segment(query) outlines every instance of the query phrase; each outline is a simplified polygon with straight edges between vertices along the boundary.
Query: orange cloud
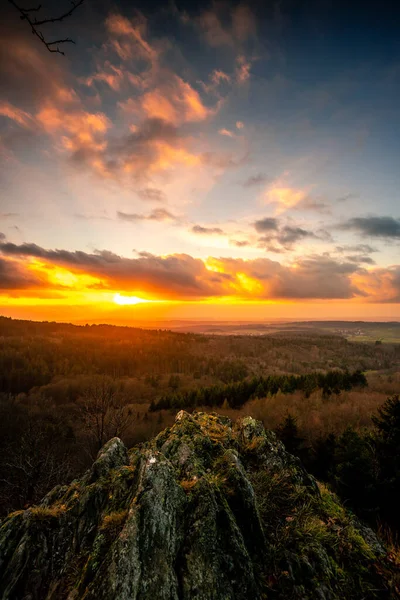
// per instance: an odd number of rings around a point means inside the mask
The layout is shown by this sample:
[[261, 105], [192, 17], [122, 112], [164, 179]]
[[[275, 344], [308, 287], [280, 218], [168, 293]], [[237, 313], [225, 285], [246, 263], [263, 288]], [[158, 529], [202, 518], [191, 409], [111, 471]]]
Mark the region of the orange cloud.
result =
[[239, 84], [244, 84], [249, 80], [250, 76], [251, 62], [243, 55], [238, 56], [236, 61], [237, 65], [236, 70], [236, 79]]
[[287, 180], [289, 173], [285, 172], [282, 176], [268, 185], [263, 194], [263, 198], [266, 203], [276, 204], [278, 213], [291, 208], [295, 207], [305, 201], [309, 196], [312, 186], [309, 186], [305, 188], [300, 188], [294, 187], [288, 184]]
[[[234, 301], [246, 300], [305, 300], [328, 299], [369, 302], [400, 302], [400, 265], [385, 269], [379, 268], [367, 270], [353, 263], [316, 255], [301, 259], [292, 264], [285, 264], [265, 258], [246, 260], [242, 259], [210, 257], [205, 261], [185, 254], [158, 256], [146, 253], [136, 258], [125, 258], [107, 251], [99, 251], [92, 254], [59, 250], [47, 250], [34, 244], [18, 245], [2, 242], [0, 246], [0, 288], [12, 295], [17, 289], [47, 289], [54, 292], [67, 289], [78, 292], [104, 291], [138, 295], [146, 294], [149, 298], [186, 300], [195, 299], [230, 298]], [[142, 219], [142, 215], [127, 215], [130, 220]]]
[[60, 138], [61, 145], [66, 149], [73, 152], [78, 150], [83, 147], [88, 147], [94, 150], [103, 150], [106, 145], [104, 136], [111, 123], [104, 113], [90, 113], [83, 110], [76, 110], [72, 111], [64, 110], [53, 105], [48, 105], [40, 110], [36, 116], [37, 120], [48, 133], [53, 134], [62, 134]]
[[114, 48], [123, 61], [138, 55], [151, 61], [157, 59], [157, 52], [145, 39], [147, 23], [143, 16], [138, 17], [135, 23], [119, 14], [115, 14], [108, 17], [106, 21], [106, 26], [109, 32], [114, 36], [120, 38], [120, 40], [113, 40], [112, 43]]
[[82, 80], [82, 82], [91, 87], [95, 82], [101, 82], [106, 83], [109, 87], [115, 91], [119, 91], [121, 87], [123, 81], [127, 73], [122, 70], [122, 69], [115, 66], [109, 61], [106, 61], [103, 69], [88, 77]]
[[21, 126], [28, 129], [34, 127], [34, 120], [32, 116], [28, 113], [14, 106], [7, 102], [2, 102], [4, 103], [0, 103], [0, 115], [6, 117]]
[[212, 109], [205, 106], [199, 93], [192, 86], [177, 75], [170, 74], [166, 82], [161, 83], [152, 90], [144, 94], [136, 99], [130, 98], [125, 102], [119, 103], [125, 113], [131, 113], [144, 116], [148, 118], [155, 118], [162, 119], [176, 125], [188, 122], [197, 122], [202, 121], [215, 114], [216, 108]]

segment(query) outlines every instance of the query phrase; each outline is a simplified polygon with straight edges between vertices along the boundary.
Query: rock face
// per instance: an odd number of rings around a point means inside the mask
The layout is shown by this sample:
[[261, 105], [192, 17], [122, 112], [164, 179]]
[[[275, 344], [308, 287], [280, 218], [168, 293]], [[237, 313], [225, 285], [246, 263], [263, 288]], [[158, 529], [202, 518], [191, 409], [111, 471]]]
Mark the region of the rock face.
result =
[[260, 423], [248, 417], [236, 424], [223, 417], [202, 413], [190, 414], [180, 411], [173, 427], [164, 431], [153, 440], [129, 452], [118, 438], [111, 439], [99, 454], [95, 463], [82, 479], [52, 490], [38, 506], [9, 515], [0, 527], [0, 598], [4, 600], [260, 600], [265, 598], [313, 600], [399, 598], [395, 567], [374, 534], [349, 514], [332, 494], [306, 473], [297, 459], [287, 453], [271, 432], [267, 432]]

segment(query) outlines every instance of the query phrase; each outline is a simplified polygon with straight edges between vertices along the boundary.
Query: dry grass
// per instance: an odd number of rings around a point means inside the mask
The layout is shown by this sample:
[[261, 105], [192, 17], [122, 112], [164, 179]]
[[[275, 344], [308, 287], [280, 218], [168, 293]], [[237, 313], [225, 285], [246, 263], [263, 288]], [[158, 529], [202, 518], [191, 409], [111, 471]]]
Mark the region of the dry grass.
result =
[[181, 480], [180, 483], [181, 487], [183, 488], [186, 493], [190, 492], [196, 485], [198, 481], [196, 477], [196, 479], [192, 478], [194, 479], [186, 480]]
[[47, 521], [51, 519], [55, 519], [59, 517], [65, 513], [66, 509], [66, 505], [57, 505], [52, 507], [41, 507], [39, 506], [28, 509], [31, 518], [37, 521]]
[[109, 514], [104, 517], [100, 529], [100, 531], [114, 534], [118, 533], [121, 529], [126, 520], [128, 514], [128, 510], [119, 510], [121, 511], [116, 511]]

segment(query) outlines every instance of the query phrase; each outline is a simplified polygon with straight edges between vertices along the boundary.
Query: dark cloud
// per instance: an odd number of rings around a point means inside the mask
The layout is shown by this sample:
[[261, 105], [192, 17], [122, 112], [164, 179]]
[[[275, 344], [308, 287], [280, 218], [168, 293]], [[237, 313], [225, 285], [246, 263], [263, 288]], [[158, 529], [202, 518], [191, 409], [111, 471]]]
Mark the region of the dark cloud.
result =
[[158, 208], [160, 209], [155, 209], [148, 214], [128, 213], [117, 211], [117, 215], [118, 219], [125, 221], [131, 222], [144, 221], [178, 221], [178, 218], [169, 211], [163, 208]]
[[167, 200], [165, 193], [161, 190], [154, 188], [146, 188], [139, 190], [136, 192], [139, 197], [143, 200], [150, 201], [163, 202]]
[[79, 251], [72, 252], [64, 250], [47, 250], [34, 244], [25, 244], [17, 245], [9, 243], [0, 243], [0, 252], [6, 255], [20, 257], [37, 257], [70, 268], [78, 269], [93, 276], [104, 279], [104, 285], [113, 288], [120, 288], [126, 291], [141, 289], [162, 295], [189, 297], [205, 297], [217, 295], [222, 291], [218, 286], [225, 278], [216, 273], [212, 273], [214, 281], [210, 282], [209, 273], [200, 259], [196, 259], [184, 254], [163, 257], [151, 255], [140, 256], [132, 259], [125, 258], [105, 250], [91, 254]]
[[42, 285], [42, 282], [31, 273], [23, 266], [19, 265], [16, 261], [0, 258], [0, 289], [9, 291], [16, 290], [23, 290]]
[[357, 244], [353, 245], [350, 245], [336, 246], [336, 251], [341, 253], [350, 252], [358, 253], [366, 255], [367, 254], [377, 252], [378, 250], [368, 244]]
[[307, 238], [322, 239], [326, 239], [327, 234], [324, 230], [320, 230], [316, 233], [298, 226], [288, 225], [280, 226], [278, 219], [268, 217], [263, 219], [256, 221], [252, 224], [258, 233], [263, 233], [264, 235], [258, 239], [258, 247], [264, 247], [267, 251], [280, 253], [284, 249], [290, 249], [295, 243]]
[[[50, 263], [91, 275], [99, 279], [97, 287], [124, 292], [149, 292], [160, 298], [172, 298], [189, 299], [228, 296], [262, 299], [345, 299], [358, 297], [367, 301], [396, 302], [400, 297], [400, 266], [384, 269], [367, 270], [354, 260], [336, 260], [327, 255], [315, 255], [298, 260], [295, 265], [287, 265], [265, 258], [249, 260], [229, 258], [210, 258], [210, 269], [203, 261], [184, 254], [157, 256], [147, 253], [139, 253], [136, 258], [125, 258], [106, 250], [90, 253], [61, 250], [47, 250], [34, 244], [16, 244], [1, 242], [0, 251], [3, 256], [0, 263], [0, 279], [2, 288], [12, 294], [19, 289], [42, 289], [46, 294], [58, 289], [47, 281], [38, 281], [29, 269], [29, 258], [37, 257]], [[255, 282], [249, 290], [248, 284], [249, 280]]]
[[215, 227], [206, 227], [198, 225], [196, 225], [191, 228], [192, 232], [196, 234], [218, 235], [220, 235], [224, 234], [224, 232], [221, 228]]
[[278, 228], [278, 221], [276, 218], [266, 217], [268, 218], [261, 219], [254, 222], [254, 228], [255, 228], [257, 232], [262, 233], [268, 231], [276, 231]]
[[239, 248], [249, 246], [250, 244], [250, 242], [245, 240], [232, 240], [234, 239], [230, 240], [229, 241], [230, 244]]
[[254, 187], [268, 182], [272, 180], [260, 172], [259, 174], [248, 177], [241, 185], [246, 188]]
[[280, 280], [277, 293], [280, 297], [297, 299], [306, 298], [333, 299], [341, 299], [350, 298], [356, 296], [365, 296], [364, 292], [353, 285], [350, 276], [357, 271], [358, 266], [351, 263], [336, 261], [328, 257], [317, 256], [299, 261], [295, 270], [290, 271], [289, 276]]
[[347, 230], [353, 230], [364, 236], [368, 236], [380, 238], [395, 239], [400, 239], [400, 220], [389, 216], [377, 217], [379, 216], [371, 216], [369, 217], [358, 217], [350, 219], [346, 222], [340, 225], [340, 229]]
[[364, 264], [373, 265], [377, 263], [370, 257], [366, 255], [348, 255], [350, 256], [346, 256], [346, 260], [347, 260], [354, 263], [360, 264]]
[[331, 214], [331, 206], [326, 202], [320, 199], [311, 197], [312, 196], [308, 196], [292, 207], [295, 210], [299, 210], [312, 211], [317, 212], [323, 214]]
[[285, 226], [279, 232], [277, 237], [277, 241], [284, 246], [291, 245], [308, 237], [316, 237], [316, 235], [312, 232], [299, 227]]
[[90, 221], [93, 220], [112, 220], [110, 219], [112, 218], [105, 214], [88, 214], [76, 213], [75, 212], [74, 217], [78, 219]]
[[336, 200], [337, 203], [343, 203], [356, 198], [358, 197], [357, 194], [349, 193], [349, 194], [339, 197]]

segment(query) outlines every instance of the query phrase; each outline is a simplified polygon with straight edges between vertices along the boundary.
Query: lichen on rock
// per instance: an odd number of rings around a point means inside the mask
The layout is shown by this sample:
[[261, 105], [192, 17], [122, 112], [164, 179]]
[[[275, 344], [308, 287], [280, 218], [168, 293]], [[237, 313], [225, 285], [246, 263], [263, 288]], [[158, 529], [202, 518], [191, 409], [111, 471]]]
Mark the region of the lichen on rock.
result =
[[4, 600], [238, 600], [273, 598], [299, 600], [386, 599], [398, 598], [398, 574], [383, 546], [372, 531], [347, 511], [330, 491], [305, 472], [299, 460], [287, 453], [272, 432], [266, 431], [261, 423], [249, 417], [235, 423], [219, 415], [179, 411], [174, 425], [149, 442], [128, 452], [121, 440], [114, 438], [103, 447], [92, 467], [81, 479], [53, 489], [38, 506], [12, 514], [0, 524], [0, 598]]

